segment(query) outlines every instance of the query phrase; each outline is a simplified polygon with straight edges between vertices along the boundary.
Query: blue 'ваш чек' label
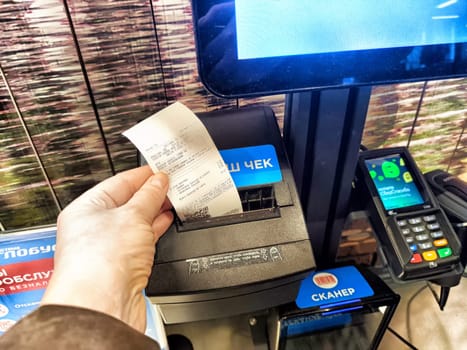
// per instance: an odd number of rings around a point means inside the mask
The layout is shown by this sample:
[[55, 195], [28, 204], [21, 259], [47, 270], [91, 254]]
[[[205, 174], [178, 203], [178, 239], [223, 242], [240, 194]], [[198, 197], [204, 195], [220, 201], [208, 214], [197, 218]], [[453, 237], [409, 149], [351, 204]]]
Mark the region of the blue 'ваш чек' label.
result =
[[274, 146], [270, 145], [255, 146], [231, 149], [223, 150], [219, 151], [230, 173], [237, 188], [269, 184], [282, 181], [282, 175], [279, 163]]

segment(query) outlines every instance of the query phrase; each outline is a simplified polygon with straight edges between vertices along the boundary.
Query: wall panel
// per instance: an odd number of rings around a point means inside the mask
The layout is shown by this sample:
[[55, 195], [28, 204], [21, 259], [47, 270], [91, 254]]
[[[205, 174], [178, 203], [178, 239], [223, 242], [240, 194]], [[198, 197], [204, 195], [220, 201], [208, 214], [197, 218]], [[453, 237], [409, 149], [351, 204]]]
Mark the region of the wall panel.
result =
[[414, 133], [410, 143], [410, 149], [421, 168], [427, 171], [435, 169], [448, 169], [457, 176], [467, 172], [467, 167], [465, 163], [465, 143], [459, 142], [464, 132], [467, 121], [467, 79], [457, 79], [455, 80], [449, 80], [428, 82], [420, 112], [415, 124]]
[[83, 69], [89, 80], [92, 97], [95, 103], [96, 113], [102, 124], [106, 142], [112, 157], [113, 165], [117, 171], [136, 167], [136, 152], [134, 147], [121, 133], [134, 124], [166, 106], [168, 102], [166, 97], [156, 33], [153, 21], [151, 3], [147, 1], [126, 0], [112, 1], [103, 0], [93, 1], [79, 1], [73, 0], [67, 2], [84, 65]]
[[198, 74], [193, 28], [191, 4], [189, 0], [152, 0], [154, 7], [155, 20], [161, 56], [165, 84], [169, 103], [177, 101], [183, 102], [190, 108], [196, 112], [203, 112], [221, 108], [236, 106], [237, 101], [219, 98], [209, 93], [203, 86], [200, 81]]
[[10, 98], [4, 82], [0, 79], [0, 189], [0, 229], [6, 230], [38, 225], [53, 223], [58, 212], [58, 208], [44, 176], [40, 169], [40, 165], [33, 151]]
[[33, 141], [41, 157], [48, 176], [53, 184], [61, 205], [64, 206], [80, 193], [104, 178], [110, 175], [108, 159], [104, 151], [105, 148], [97, 126], [96, 119], [89, 97], [89, 93], [83, 80], [83, 74], [76, 53], [76, 49], [65, 14], [62, 2], [56, 0], [34, 1], [2, 1], [0, 9], [0, 38], [1, 50], [0, 63], [29, 130]]
[[460, 177], [467, 178], [467, 171], [465, 143], [465, 129], [467, 121], [467, 78], [462, 79], [456, 79], [382, 86], [375, 87], [373, 90], [362, 142], [369, 149], [396, 146], [408, 146], [423, 172], [435, 169], [447, 170]]

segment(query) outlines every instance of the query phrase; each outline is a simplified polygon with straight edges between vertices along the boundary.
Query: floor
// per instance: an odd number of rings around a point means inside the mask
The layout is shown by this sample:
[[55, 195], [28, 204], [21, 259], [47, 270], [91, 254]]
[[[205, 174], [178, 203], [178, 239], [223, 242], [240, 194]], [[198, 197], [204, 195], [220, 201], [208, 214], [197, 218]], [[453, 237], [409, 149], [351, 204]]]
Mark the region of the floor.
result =
[[[415, 349], [425, 350], [437, 349], [442, 350], [467, 349], [467, 278], [462, 278], [459, 285], [451, 289], [450, 295], [444, 311], [440, 310], [432, 293], [424, 282], [420, 282], [402, 285], [390, 284], [392, 289], [401, 295], [401, 301], [391, 322], [390, 327], [413, 345], [412, 349], [387, 330], [378, 350], [396, 350]], [[240, 349], [245, 350], [254, 349], [249, 326], [249, 319], [247, 315], [211, 321], [206, 321], [187, 324], [166, 326], [166, 334], [183, 334], [191, 340], [195, 350], [201, 349], [232, 350]]]
[[[424, 288], [425, 283], [417, 283], [405, 286], [391, 287], [401, 295], [401, 301], [391, 323], [391, 328], [397, 332], [411, 343], [418, 349], [422, 350], [427, 349], [433, 349], [452, 350], [467, 349], [467, 278], [462, 278], [459, 285], [451, 289], [447, 303], [443, 311], [440, 310], [429, 288]], [[403, 350], [410, 349], [389, 332], [387, 331], [379, 348], [380, 350], [399, 349]]]

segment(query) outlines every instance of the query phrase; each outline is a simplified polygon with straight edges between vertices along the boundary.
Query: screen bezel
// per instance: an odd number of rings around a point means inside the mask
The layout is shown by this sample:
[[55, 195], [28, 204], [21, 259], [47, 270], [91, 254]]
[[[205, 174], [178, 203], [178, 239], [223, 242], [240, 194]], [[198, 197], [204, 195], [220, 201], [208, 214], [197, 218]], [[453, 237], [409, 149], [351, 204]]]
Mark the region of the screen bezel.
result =
[[[428, 193], [425, 182], [423, 181], [422, 176], [413, 159], [409, 156], [407, 151], [403, 150], [381, 149], [383, 150], [368, 151], [372, 153], [362, 156], [360, 159], [361, 165], [364, 171], [366, 181], [373, 197], [377, 198], [381, 207], [387, 215], [393, 215], [401, 213], [406, 213], [408, 212], [433, 208], [433, 204]], [[423, 200], [423, 203], [399, 208], [387, 209], [386, 208], [377, 188], [371, 176], [365, 161], [394, 157], [398, 156], [404, 160], [407, 171], [411, 174], [414, 184]]]
[[[316, 89], [384, 84], [467, 76], [467, 42], [454, 44], [456, 55], [454, 62], [447, 64], [434, 63], [423, 69], [406, 71], [401, 66], [401, 58], [417, 46], [397, 48], [354, 51], [240, 60], [236, 58], [235, 6], [224, 6], [234, 1], [216, 0], [207, 1], [201, 0], [192, 0], [196, 46], [200, 79], [209, 91], [221, 97], [233, 98], [293, 92]], [[216, 18], [233, 20], [233, 26], [226, 35], [219, 35], [227, 26], [200, 20], [209, 10], [217, 8]], [[418, 46], [433, 57], [441, 54], [450, 48], [451, 44]], [[217, 62], [224, 62], [219, 69]], [[214, 50], [210, 45], [215, 41]]]

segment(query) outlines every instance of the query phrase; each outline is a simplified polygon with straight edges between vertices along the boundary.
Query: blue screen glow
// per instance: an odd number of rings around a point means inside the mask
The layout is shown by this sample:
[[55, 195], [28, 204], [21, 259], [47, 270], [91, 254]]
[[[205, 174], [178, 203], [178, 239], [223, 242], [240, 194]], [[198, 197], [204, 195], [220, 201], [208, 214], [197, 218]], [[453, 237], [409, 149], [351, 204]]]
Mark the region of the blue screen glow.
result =
[[467, 41], [467, 0], [381, 0], [375, 1], [357, 0], [235, 0], [235, 7], [237, 31], [237, 53], [239, 59], [248, 59], [334, 52], [456, 43]]

